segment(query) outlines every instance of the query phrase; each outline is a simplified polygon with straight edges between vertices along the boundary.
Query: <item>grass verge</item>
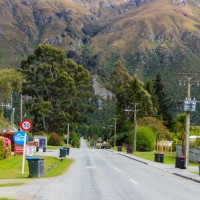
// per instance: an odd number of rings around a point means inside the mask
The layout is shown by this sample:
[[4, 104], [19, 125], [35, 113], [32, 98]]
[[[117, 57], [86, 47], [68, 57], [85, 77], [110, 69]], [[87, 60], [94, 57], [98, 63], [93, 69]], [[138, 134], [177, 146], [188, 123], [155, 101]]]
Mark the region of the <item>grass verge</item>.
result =
[[13, 186], [19, 186], [24, 184], [26, 183], [21, 182], [19, 183], [10, 183], [0, 184], [0, 187], [4, 187]]
[[[154, 161], [154, 153], [156, 153], [152, 151], [150, 152], [134, 152], [133, 155], [138, 157], [152, 161]], [[175, 164], [175, 152], [173, 152], [172, 155], [164, 155], [164, 164]], [[189, 166], [198, 166], [198, 164], [196, 163], [191, 162], [190, 161]], [[114, 147], [111, 149], [117, 151], [117, 147]], [[122, 152], [126, 152], [126, 149], [124, 148], [122, 148]]]
[[[0, 160], [0, 179], [23, 179], [28, 178], [29, 172], [28, 165], [28, 161], [25, 161], [24, 175], [23, 173], [22, 175], [22, 156], [18, 155], [17, 156], [11, 155], [6, 159]], [[44, 158], [44, 172], [48, 172], [43, 176], [46, 177], [56, 176], [67, 170], [70, 165], [73, 161], [73, 160], [65, 158], [61, 163], [61, 161], [54, 157], [48, 156], [40, 156], [40, 158]]]

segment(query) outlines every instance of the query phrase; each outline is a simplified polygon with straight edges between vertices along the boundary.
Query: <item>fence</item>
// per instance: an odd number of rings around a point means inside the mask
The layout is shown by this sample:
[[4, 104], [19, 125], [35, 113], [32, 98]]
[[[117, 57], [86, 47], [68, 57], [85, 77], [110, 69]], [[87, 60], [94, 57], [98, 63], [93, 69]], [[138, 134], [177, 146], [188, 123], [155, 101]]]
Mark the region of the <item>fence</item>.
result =
[[[200, 160], [200, 148], [198, 149], [190, 148], [189, 151], [189, 161], [197, 163], [198, 160]], [[181, 145], [177, 145], [176, 148], [176, 156], [183, 156], [182, 151], [182, 146]]]

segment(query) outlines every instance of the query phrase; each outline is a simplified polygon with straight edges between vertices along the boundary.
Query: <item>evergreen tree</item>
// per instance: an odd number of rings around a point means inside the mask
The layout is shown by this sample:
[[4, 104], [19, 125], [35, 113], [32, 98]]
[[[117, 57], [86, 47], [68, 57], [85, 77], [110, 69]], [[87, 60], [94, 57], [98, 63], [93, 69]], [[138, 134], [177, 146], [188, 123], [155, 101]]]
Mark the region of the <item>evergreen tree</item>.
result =
[[171, 114], [170, 109], [172, 105], [171, 99], [169, 98], [168, 98], [167, 94], [164, 90], [164, 86], [162, 82], [160, 73], [158, 73], [154, 82], [155, 93], [157, 97], [155, 100], [157, 99], [157, 103], [155, 101], [155, 104], [157, 104], [158, 114], [161, 119], [163, 120], [165, 125], [170, 129], [171, 129], [173, 125], [173, 121], [172, 112]]
[[46, 132], [51, 132], [55, 131], [61, 133], [66, 132], [68, 122], [84, 122], [86, 119], [83, 113], [88, 111], [90, 107], [86, 102], [89, 97], [91, 97], [91, 77], [88, 71], [78, 64], [71, 60], [67, 60], [66, 57], [65, 52], [60, 49], [49, 45], [45, 44], [38, 46], [33, 55], [29, 55], [26, 60], [22, 61], [21, 66], [22, 72], [25, 77], [25, 82], [23, 85], [23, 93], [31, 98], [27, 105], [33, 116], [34, 128], [37, 130], [43, 130]]
[[131, 77], [128, 73], [128, 72], [124, 66], [123, 63], [118, 61], [116, 64], [116, 67], [113, 73], [112, 77], [113, 91], [116, 96], [118, 109], [123, 113], [125, 108], [133, 107], [134, 103], [139, 103], [138, 107], [140, 111], [139, 114], [141, 116], [146, 116], [155, 114], [156, 111], [151, 100], [151, 96], [145, 88], [144, 84], [137, 78], [135, 77]]

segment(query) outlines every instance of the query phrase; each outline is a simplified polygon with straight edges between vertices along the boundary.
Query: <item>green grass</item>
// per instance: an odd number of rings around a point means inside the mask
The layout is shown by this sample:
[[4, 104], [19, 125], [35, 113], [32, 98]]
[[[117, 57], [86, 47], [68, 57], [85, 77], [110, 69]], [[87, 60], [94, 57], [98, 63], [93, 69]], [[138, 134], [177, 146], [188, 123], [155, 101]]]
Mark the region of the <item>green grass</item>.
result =
[[48, 149], [56, 150], [57, 149], [61, 148], [65, 146], [66, 147], [72, 148], [70, 147], [72, 146], [65, 144], [62, 146], [52, 146], [48, 145], [47, 148]]
[[21, 182], [19, 183], [10, 183], [0, 184], [0, 187], [15, 186], [19, 186], [24, 184], [26, 183]]
[[[152, 151], [150, 152], [134, 152], [133, 155], [138, 157], [152, 161], [154, 161], [154, 153], [156, 153]], [[164, 164], [175, 164], [175, 152], [173, 152], [171, 156], [169, 155], [164, 155]], [[189, 166], [198, 166], [198, 164], [196, 163], [191, 162], [190, 161]], [[117, 151], [117, 147], [112, 147], [114, 148], [110, 148], [113, 150]], [[124, 148], [123, 147], [122, 152], [126, 152], [126, 149]]]
[[73, 160], [67, 159], [65, 159], [61, 162], [60, 160], [59, 163], [56, 167], [52, 169], [47, 173], [42, 177], [48, 178], [46, 177], [52, 177], [57, 176], [62, 174], [68, 169], [71, 164], [72, 164]]
[[55, 150], [61, 148], [63, 146], [52, 146], [48, 145], [47, 148], [47, 149], [51, 149]]
[[[6, 159], [0, 160], [0, 179], [17, 179], [28, 178], [29, 172], [28, 165], [28, 161], [25, 161], [24, 175], [23, 173], [22, 175], [22, 156], [18, 155], [17, 156], [11, 155]], [[62, 162], [56, 158], [55, 157], [47, 156], [40, 156], [40, 158], [44, 158], [44, 171], [47, 171], [47, 174], [44, 175], [44, 177], [49, 177], [58, 175], [64, 172], [69, 166], [72, 162], [74, 160], [67, 159], [67, 158]], [[55, 166], [53, 169], [52, 166]]]
[[14, 199], [6, 198], [2, 197], [4, 198], [0, 198], [0, 200], [16, 200]]

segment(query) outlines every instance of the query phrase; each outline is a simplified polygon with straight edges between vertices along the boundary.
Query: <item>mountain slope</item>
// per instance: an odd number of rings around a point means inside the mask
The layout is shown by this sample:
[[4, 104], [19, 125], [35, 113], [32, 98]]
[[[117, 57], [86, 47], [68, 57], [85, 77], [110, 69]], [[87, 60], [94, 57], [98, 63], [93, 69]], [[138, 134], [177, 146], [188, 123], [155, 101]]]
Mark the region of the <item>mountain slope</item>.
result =
[[97, 73], [105, 78], [111, 73], [114, 66], [114, 62], [118, 59], [124, 60], [127, 67], [131, 73], [136, 74], [142, 79], [153, 77], [159, 70], [163, 73], [166, 85], [170, 89], [175, 83], [175, 75], [183, 70], [198, 70], [200, 63], [200, 0], [25, 0], [0, 0], [0, 67], [19, 67], [21, 59], [31, 53], [39, 43], [47, 43], [58, 46], [65, 50], [67, 55], [83, 65], [90, 70]]

